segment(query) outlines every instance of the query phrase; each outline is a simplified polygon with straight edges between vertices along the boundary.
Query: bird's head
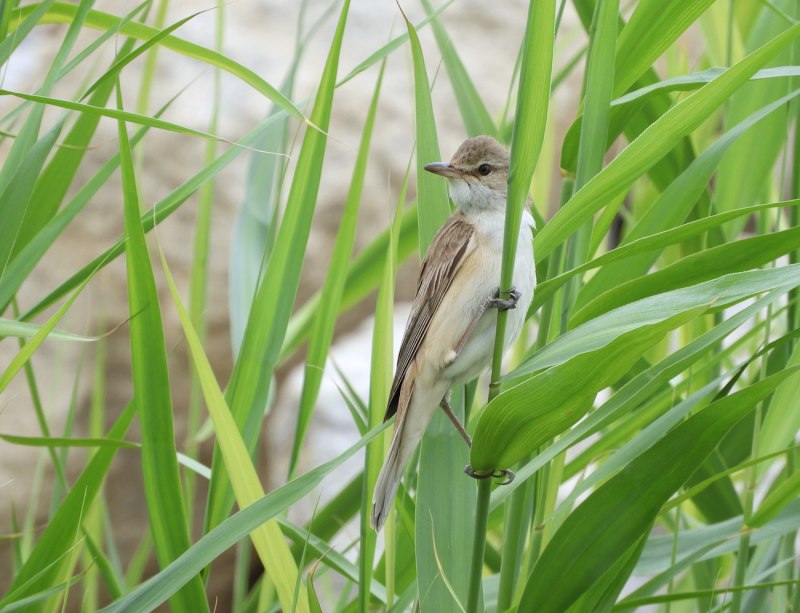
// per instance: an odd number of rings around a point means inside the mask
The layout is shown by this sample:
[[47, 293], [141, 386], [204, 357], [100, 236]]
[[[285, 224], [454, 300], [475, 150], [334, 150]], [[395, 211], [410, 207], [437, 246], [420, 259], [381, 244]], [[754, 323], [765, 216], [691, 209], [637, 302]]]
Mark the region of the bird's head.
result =
[[449, 183], [451, 197], [460, 210], [505, 207], [507, 188], [509, 157], [508, 150], [491, 136], [478, 136], [465, 140], [448, 163], [437, 162], [426, 165], [425, 170], [447, 178]]

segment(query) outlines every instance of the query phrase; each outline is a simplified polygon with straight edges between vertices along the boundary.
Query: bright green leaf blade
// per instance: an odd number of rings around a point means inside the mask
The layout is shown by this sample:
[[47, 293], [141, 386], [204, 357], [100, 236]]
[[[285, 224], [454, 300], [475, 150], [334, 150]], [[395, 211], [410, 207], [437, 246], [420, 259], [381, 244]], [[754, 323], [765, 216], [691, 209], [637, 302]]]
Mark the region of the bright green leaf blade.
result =
[[[130, 325], [132, 372], [134, 399], [142, 432], [142, 470], [151, 530], [157, 558], [162, 567], [166, 567], [189, 547], [189, 531], [179, 474], [173, 430], [173, 414], [163, 329], [159, 306], [159, 301], [139, 210], [139, 201], [133, 168], [133, 161], [125, 121], [119, 121], [120, 152], [125, 228], [127, 239], [126, 261], [128, 277], [128, 295], [131, 320]], [[208, 607], [201, 578], [198, 574], [182, 589], [174, 594], [171, 604], [175, 609], [189, 611], [207, 611]], [[121, 108], [121, 92], [117, 86], [117, 103]]]
[[446, 185], [442, 178], [423, 169], [426, 164], [441, 161], [436, 128], [430, 92], [430, 88], [420, 42], [413, 25], [406, 18], [406, 23], [411, 49], [414, 71], [415, 113], [416, 129], [416, 159], [418, 204], [417, 209], [420, 259], [422, 258], [435, 235], [450, 215], [450, 208]]
[[432, 28], [452, 85], [461, 116], [468, 136], [490, 135], [498, 138], [498, 131], [474, 83], [471, 79], [450, 38], [439, 19], [434, 17], [434, 11], [429, 0], [423, 0], [422, 4], [429, 18], [433, 17]]
[[800, 35], [800, 23], [789, 28], [771, 41], [739, 62], [722, 75], [687, 98], [663, 115], [626, 148], [602, 172], [597, 175], [562, 208], [541, 231], [537, 237], [536, 261], [541, 260], [552, 252], [554, 248], [611, 199], [627, 190], [633, 182], [662, 158], [699, 125], [762, 66]]
[[728, 274], [758, 267], [768, 263], [796, 249], [800, 242], [800, 227], [787, 230], [761, 235], [721, 245], [690, 255], [667, 267], [634, 280], [628, 281], [613, 287], [575, 313], [571, 321], [572, 325], [578, 325], [612, 309], [645, 297], [712, 279]]
[[351, 181], [335, 242], [326, 279], [320, 293], [320, 307], [316, 313], [311, 331], [305, 364], [304, 379], [290, 464], [290, 473], [294, 470], [318, 395], [338, 313], [347, 277], [348, 265], [354, 245], [355, 235], [372, 135], [383, 75], [383, 64], [376, 80], [374, 92], [367, 114]]
[[[278, 105], [291, 115], [306, 122], [306, 119], [293, 103], [251, 70], [241, 65], [222, 54], [173, 36], [167, 36], [159, 45], [190, 57], [194, 58], [221, 69], [242, 80]], [[120, 33], [137, 39], [146, 40], [158, 35], [159, 29], [137, 22], [120, 23], [124, 20], [112, 14], [94, 10], [87, 15], [86, 25], [93, 28], [104, 30], [120, 26]], [[77, 9], [76, 5], [64, 2], [55, 2], [46, 12], [41, 23], [70, 23], [74, 20]], [[32, 11], [37, 9], [40, 5], [33, 4], [22, 7], [15, 19], [23, 19]], [[16, 23], [12, 23], [12, 27], [16, 27]]]
[[[0, 603], [1, 608], [55, 585], [64, 571], [68, 558], [66, 554], [72, 546], [84, 516], [82, 510], [92, 503], [100, 488], [118, 448], [114, 447], [99, 448], [50, 520], [24, 565], [14, 577], [11, 585]], [[107, 434], [108, 439], [121, 439], [125, 434], [135, 414], [135, 406], [132, 402], [123, 411]]]
[[660, 0], [642, 0], [637, 5], [628, 22], [620, 34], [617, 46], [617, 68], [615, 72], [614, 92], [617, 97], [626, 92], [652, 65], [655, 61], [715, 0], [695, 0], [691, 2], [673, 2], [665, 3]]
[[245, 537], [255, 528], [289, 508], [319, 485], [326, 476], [335, 470], [365, 445], [376, 437], [381, 436], [387, 425], [385, 425], [367, 434], [351, 447], [327, 463], [316, 468], [271, 492], [255, 503], [230, 517], [204, 536], [171, 565], [104, 609], [104, 613], [151, 610], [168, 599], [176, 591], [226, 550]]
[[[263, 497], [264, 493], [258, 475], [242, 438], [234, 421], [190, 317], [182, 302], [162, 252], [160, 252], [161, 260], [173, 300], [176, 306], [206, 405], [213, 420], [217, 443], [221, 451], [239, 508], [245, 508]], [[252, 531], [250, 536], [272, 583], [275, 587], [284, 610], [295, 610], [302, 613], [310, 610], [304, 589], [300, 591], [299, 601], [295, 602], [294, 595], [298, 574], [298, 570], [277, 521], [272, 519]]]
[[[323, 131], [307, 130], [304, 137], [281, 225], [264, 274], [264, 280], [255, 295], [244, 338], [226, 394], [231, 411], [250, 451], [255, 447], [268, 396], [270, 381], [277, 364], [298, 286], [316, 203], [327, 140], [326, 130], [329, 124], [341, 46], [349, 9], [349, 0], [345, 0], [320, 83], [311, 116], [311, 121]], [[220, 470], [221, 458], [215, 453], [205, 523], [208, 528], [218, 525], [230, 511], [233, 499], [227, 476]]]
[[[28, 338], [33, 336], [43, 327], [35, 324], [0, 318], [0, 337], [15, 337]], [[85, 336], [54, 329], [48, 334], [48, 338], [57, 340], [85, 342], [94, 342], [100, 339], [100, 336]]]
[[46, 447], [95, 447], [138, 448], [139, 444], [123, 440], [108, 438], [75, 438], [53, 437], [29, 437], [6, 434], [0, 434], [0, 438], [12, 444], [27, 446]]
[[648, 532], [661, 506], [688, 478], [713, 450], [725, 434], [790, 373], [786, 371], [750, 385], [743, 390], [715, 402], [689, 419], [635, 460], [621, 473], [604, 484], [568, 517], [534, 567], [520, 602], [520, 610], [535, 610], [543, 613], [563, 611], [586, 591], [627, 549]]

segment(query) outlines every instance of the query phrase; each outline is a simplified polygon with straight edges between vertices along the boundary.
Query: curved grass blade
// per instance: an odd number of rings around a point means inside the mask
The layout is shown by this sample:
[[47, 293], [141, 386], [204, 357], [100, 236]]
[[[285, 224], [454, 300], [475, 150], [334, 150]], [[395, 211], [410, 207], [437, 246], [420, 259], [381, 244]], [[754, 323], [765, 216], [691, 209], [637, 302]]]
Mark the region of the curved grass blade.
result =
[[432, 29], [442, 56], [454, 91], [457, 104], [468, 136], [490, 135], [498, 138], [498, 130], [479, 93], [468, 73], [445, 29], [434, 12], [429, 0], [422, 0], [422, 4], [429, 18], [432, 18]]
[[[28, 338], [34, 336], [42, 327], [38, 325], [4, 318], [0, 318], [0, 337], [15, 337]], [[95, 342], [104, 337], [100, 336], [87, 336], [54, 329], [48, 334], [48, 338], [56, 340], [84, 342]]]
[[700, 124], [760, 68], [800, 35], [800, 23], [789, 28], [762, 47], [746, 57], [723, 74], [668, 111], [643, 132], [564, 206], [556, 214], [537, 236], [536, 261], [541, 261], [583, 223], [587, 221], [610, 200], [623, 193], [643, 174], [661, 159]]
[[[76, 535], [80, 529], [83, 516], [81, 510], [91, 505], [99, 490], [118, 448], [114, 447], [105, 447], [98, 450], [50, 519], [44, 531], [22, 567], [14, 577], [10, 587], [0, 602], [0, 607], [4, 607], [45, 590], [58, 584], [60, 578], [65, 571], [68, 558], [65, 554], [72, 546]], [[123, 411], [107, 434], [108, 439], [121, 439], [125, 434], [135, 414], [135, 406], [132, 402]]]
[[565, 272], [558, 276], [538, 284], [534, 298], [528, 313], [529, 317], [543, 304], [572, 276], [599, 267], [598, 275], [610, 264], [623, 262], [636, 255], [652, 252], [661, 252], [665, 247], [679, 243], [707, 232], [737, 218], [781, 207], [789, 207], [800, 206], [800, 199], [782, 202], [768, 203], [746, 207], [706, 217], [629, 242], [590, 261], [583, 265]]
[[712, 279], [723, 275], [759, 267], [780, 257], [796, 249], [800, 242], [800, 228], [792, 228], [787, 230], [756, 236], [717, 246], [690, 255], [669, 266], [639, 278], [614, 286], [583, 307], [575, 313], [571, 320], [571, 325], [578, 325], [612, 309], [645, 297]]
[[[139, 202], [133, 168], [133, 161], [125, 121], [120, 121], [118, 130], [120, 142], [120, 165], [122, 173], [125, 229], [127, 237], [126, 261], [128, 277], [128, 293], [130, 312], [132, 374], [134, 389], [134, 400], [142, 432], [142, 467], [148, 511], [157, 559], [162, 567], [166, 567], [189, 547], [189, 532], [178, 467], [173, 429], [172, 406], [165, 345], [157, 292], [139, 210]], [[175, 609], [183, 611], [208, 611], [208, 606], [201, 577], [197, 574], [184, 588], [174, 594], [171, 603]], [[117, 105], [121, 107], [121, 90], [117, 85]]]
[[255, 528], [286, 510], [318, 486], [326, 476], [335, 470], [365, 445], [375, 438], [382, 435], [388, 424], [370, 432], [351, 447], [332, 460], [316, 468], [271, 492], [250, 506], [234, 514], [204, 536], [171, 565], [104, 609], [103, 613], [121, 613], [131, 611], [150, 611], [168, 599], [172, 594], [226, 550], [245, 537]]
[[[164, 47], [219, 68], [240, 79], [255, 89], [296, 118], [307, 123], [308, 121], [294, 104], [250, 69], [241, 65], [222, 54], [173, 36], [168, 36], [158, 43]], [[114, 15], [92, 9], [86, 17], [86, 26], [103, 30], [119, 27], [122, 35], [144, 40], [149, 39], [159, 34], [159, 29], [137, 22], [122, 23], [122, 19]], [[64, 2], [53, 2], [41, 18], [41, 23], [70, 23], [74, 20], [77, 9], [76, 5]], [[16, 28], [19, 20], [26, 18], [28, 14], [41, 6], [37, 4], [23, 6], [10, 25], [12, 29]]]
[[[350, 4], [345, 0], [317, 92], [311, 119], [321, 130], [306, 130], [282, 222], [260, 286], [255, 295], [244, 338], [226, 394], [231, 411], [250, 451], [254, 448], [267, 399], [271, 380], [278, 359], [296, 294], [316, 203], [327, 140], [326, 131], [329, 123], [340, 51]], [[220, 454], [215, 452], [205, 525], [207, 529], [219, 524], [230, 511], [233, 499], [227, 476], [222, 470]]]
[[520, 610], [535, 610], [543, 613], [564, 611], [594, 584], [607, 568], [611, 567], [634, 543], [647, 534], [662, 505], [691, 475], [697, 467], [714, 449], [725, 434], [792, 372], [783, 371], [713, 403], [680, 425], [664, 438], [629, 464], [624, 471], [606, 482], [569, 516], [540, 557], [527, 583], [520, 602]]
[[0, 433], [0, 438], [9, 443], [18, 445], [40, 447], [90, 447], [139, 448], [140, 444], [128, 441], [108, 438], [76, 438], [54, 437], [34, 437], [20, 436]]
[[[213, 421], [216, 437], [239, 508], [247, 508], [265, 495], [252, 461], [235, 423], [203, 349], [201, 341], [182, 302], [163, 253], [160, 249], [161, 263], [175, 304], [207, 407]], [[276, 519], [271, 519], [252, 531], [250, 536], [272, 583], [275, 587], [282, 607], [285, 611], [294, 610], [303, 613], [309, 610], [306, 591], [300, 588], [299, 600], [295, 602], [295, 586], [298, 580], [299, 572]]]
[[237, 146], [241, 145], [225, 138], [152, 117], [122, 110], [95, 106], [88, 104], [80, 103], [67, 100], [0, 89], [0, 96], [11, 96], [35, 102], [40, 104], [53, 106], [123, 121], [187, 135], [216, 140]]
[[350, 186], [341, 218], [326, 279], [320, 293], [320, 308], [316, 313], [311, 331], [304, 372], [304, 379], [298, 412], [294, 443], [290, 459], [289, 474], [293, 475], [305, 435], [312, 416], [322, 379], [325, 364], [347, 277], [348, 265], [352, 252], [371, 141], [385, 64], [382, 63], [364, 125]]

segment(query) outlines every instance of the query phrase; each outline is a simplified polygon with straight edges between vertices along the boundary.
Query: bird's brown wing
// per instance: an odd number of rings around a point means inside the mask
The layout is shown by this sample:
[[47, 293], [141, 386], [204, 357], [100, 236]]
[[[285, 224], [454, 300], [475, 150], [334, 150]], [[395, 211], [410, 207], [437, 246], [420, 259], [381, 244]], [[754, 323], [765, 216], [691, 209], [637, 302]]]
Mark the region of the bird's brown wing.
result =
[[422, 263], [417, 290], [399, 353], [395, 375], [390, 394], [386, 412], [385, 420], [390, 419], [398, 410], [402, 386], [409, 369], [427, 333], [431, 321], [449, 288], [460, 267], [475, 248], [473, 225], [460, 214], [452, 215], [434, 238]]

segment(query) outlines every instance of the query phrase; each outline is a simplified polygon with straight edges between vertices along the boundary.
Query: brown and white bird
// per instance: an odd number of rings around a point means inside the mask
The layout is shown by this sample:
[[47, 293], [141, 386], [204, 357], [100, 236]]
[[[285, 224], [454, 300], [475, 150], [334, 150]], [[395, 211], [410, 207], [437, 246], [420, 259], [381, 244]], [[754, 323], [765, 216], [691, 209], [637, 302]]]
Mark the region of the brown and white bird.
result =
[[528, 209], [524, 211], [516, 253], [513, 280], [514, 289], [506, 301], [499, 296], [507, 190], [509, 155], [505, 148], [489, 135], [466, 139], [449, 163], [429, 163], [424, 169], [448, 179], [450, 193], [457, 209], [435, 236], [422, 262], [417, 291], [401, 345], [385, 418], [397, 415], [392, 442], [377, 481], [373, 497], [371, 526], [380, 531], [387, 517], [405, 466], [412, 456], [437, 408], [441, 405], [469, 444], [469, 436], [449, 409], [446, 396], [452, 385], [475, 378], [491, 363], [498, 309], [510, 309], [505, 336], [506, 349], [519, 334], [533, 296], [535, 273], [532, 240], [533, 219]]

